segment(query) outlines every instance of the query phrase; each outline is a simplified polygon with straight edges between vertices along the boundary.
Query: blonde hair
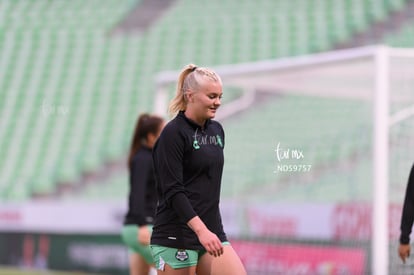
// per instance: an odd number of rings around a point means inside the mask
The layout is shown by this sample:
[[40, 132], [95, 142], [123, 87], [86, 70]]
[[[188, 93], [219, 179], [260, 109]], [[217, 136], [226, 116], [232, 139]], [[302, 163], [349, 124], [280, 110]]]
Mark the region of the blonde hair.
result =
[[204, 80], [207, 80], [221, 83], [221, 79], [217, 73], [212, 70], [208, 68], [202, 67], [198, 67], [193, 64], [189, 64], [184, 67], [179, 76], [176, 89], [176, 93], [175, 97], [171, 101], [169, 107], [169, 111], [170, 115], [174, 115], [181, 111], [186, 110], [187, 104], [187, 100], [186, 93], [189, 91], [198, 91], [202, 85]]

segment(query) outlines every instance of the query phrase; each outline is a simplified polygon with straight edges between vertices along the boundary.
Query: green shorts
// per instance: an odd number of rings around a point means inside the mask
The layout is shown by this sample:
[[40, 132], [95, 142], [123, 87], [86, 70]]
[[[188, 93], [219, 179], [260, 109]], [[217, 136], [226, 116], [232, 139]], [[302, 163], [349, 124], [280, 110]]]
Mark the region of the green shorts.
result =
[[[145, 260], [148, 264], [154, 264], [154, 260], [152, 256], [150, 247], [146, 245], [142, 245], [142, 244], [138, 242], [139, 227], [136, 225], [124, 225], [121, 232], [121, 236], [123, 241], [128, 247], [130, 252], [140, 254]], [[149, 225], [151, 233], [152, 231], [152, 226], [150, 225]]]
[[[150, 245], [153, 256], [155, 261], [155, 265], [156, 269], [163, 271], [166, 263], [167, 264], [174, 269], [183, 268], [189, 267], [197, 265], [198, 261], [206, 252], [206, 250], [198, 250], [180, 249], [162, 246], [156, 245]], [[228, 241], [221, 243], [224, 245], [231, 245]]]

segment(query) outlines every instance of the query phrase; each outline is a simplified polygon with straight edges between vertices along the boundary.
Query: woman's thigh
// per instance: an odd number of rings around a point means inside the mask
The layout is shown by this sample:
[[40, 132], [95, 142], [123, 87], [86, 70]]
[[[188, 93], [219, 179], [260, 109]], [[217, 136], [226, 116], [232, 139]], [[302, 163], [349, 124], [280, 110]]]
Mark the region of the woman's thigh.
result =
[[246, 272], [242, 263], [236, 252], [234, 250], [231, 245], [223, 245], [224, 253], [219, 257], [215, 257], [207, 253], [201, 256], [197, 265], [197, 275], [220, 275], [224, 274], [229, 275], [246, 275]]
[[130, 253], [129, 257], [130, 259], [130, 266], [129, 264], [130, 270], [130, 275], [147, 275], [150, 269], [150, 266], [146, 261], [140, 254], [134, 253]]

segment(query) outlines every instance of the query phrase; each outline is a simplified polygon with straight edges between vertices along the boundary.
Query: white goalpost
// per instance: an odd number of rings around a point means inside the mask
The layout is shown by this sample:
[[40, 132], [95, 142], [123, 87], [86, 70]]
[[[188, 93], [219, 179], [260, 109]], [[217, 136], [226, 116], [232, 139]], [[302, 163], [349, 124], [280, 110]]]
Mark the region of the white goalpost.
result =
[[372, 230], [373, 235], [372, 246], [372, 268], [373, 274], [384, 275], [388, 274], [388, 217], [388, 154], [388, 128], [389, 110], [388, 106], [389, 102], [389, 81], [388, 77], [389, 73], [388, 50], [386, 47], [380, 47], [376, 49], [375, 58], [376, 67], [375, 76], [375, 88], [373, 96], [374, 100], [374, 112], [373, 116], [374, 120], [373, 147], [373, 159], [374, 163], [373, 170], [373, 187], [374, 191], [373, 204], [373, 218], [372, 223], [374, 230]]
[[[222, 200], [243, 203], [244, 210], [249, 211], [249, 205], [261, 200], [268, 203], [269, 217], [286, 206], [322, 203], [327, 215], [311, 212], [320, 219], [315, 227], [315, 237], [295, 231], [287, 237], [279, 232], [265, 236], [270, 242], [300, 240], [316, 240], [328, 246], [332, 243], [358, 247], [367, 253], [364, 271], [379, 275], [388, 275], [391, 267], [400, 268], [395, 256], [397, 252], [389, 248], [398, 241], [400, 211], [390, 212], [390, 205], [401, 207], [414, 146], [411, 142], [414, 132], [409, 129], [414, 117], [414, 49], [391, 48], [382, 44], [297, 57], [212, 67], [222, 77], [225, 98], [227, 87], [234, 87], [242, 91], [241, 95], [224, 104], [219, 111], [217, 119], [229, 125], [229, 136], [236, 140], [239, 134], [251, 131], [236, 121], [239, 116], [245, 121], [258, 121], [256, 117], [273, 119], [278, 122], [268, 122], [264, 128], [262, 140], [272, 142], [276, 139], [302, 148], [307, 161], [312, 165], [312, 173], [297, 173], [293, 172], [275, 175], [261, 173], [257, 167], [258, 175], [250, 182], [263, 182], [262, 193], [245, 191], [240, 185], [248, 175], [242, 161], [235, 159], [236, 164], [223, 172], [229, 174], [227, 181], [235, 184]], [[350, 206], [367, 201], [370, 222], [362, 221], [360, 227], [369, 226], [370, 232], [354, 229], [361, 237], [354, 237], [350, 234], [338, 232], [332, 229], [339, 204]], [[179, 71], [160, 72], [155, 79], [156, 90], [154, 112], [166, 117], [168, 102], [172, 97]], [[271, 158], [262, 161], [262, 157], [272, 150], [253, 141], [258, 156], [254, 156], [257, 162], [268, 163]], [[234, 238], [263, 239], [251, 229], [241, 232], [234, 231]], [[330, 192], [332, 184], [347, 191]], [[305, 223], [298, 215], [294, 225]], [[225, 153], [232, 159], [232, 149]], [[323, 105], [332, 108], [324, 113]], [[252, 203], [252, 193], [258, 194]], [[315, 226], [309, 221], [307, 228]], [[305, 206], [301, 211], [307, 211]]]

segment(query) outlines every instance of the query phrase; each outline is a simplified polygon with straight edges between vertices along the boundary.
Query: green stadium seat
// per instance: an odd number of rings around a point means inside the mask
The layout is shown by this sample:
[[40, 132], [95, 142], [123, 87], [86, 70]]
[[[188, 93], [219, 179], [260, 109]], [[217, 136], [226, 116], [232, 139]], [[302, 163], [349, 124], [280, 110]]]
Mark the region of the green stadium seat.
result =
[[[79, 178], [84, 172], [96, 169], [108, 161], [121, 158], [126, 154], [136, 117], [139, 113], [152, 110], [154, 98], [153, 74], [161, 70], [176, 69], [189, 62], [211, 66], [306, 54], [328, 50], [337, 43], [347, 40], [356, 32], [364, 30], [371, 24], [385, 18], [390, 12], [404, 8], [405, 0], [376, 1], [370, 0], [318, 0], [311, 4], [307, 1], [272, 1], [262, 0], [256, 1], [238, 0], [201, 2], [188, 0], [180, 1], [148, 30], [140, 35], [108, 36], [109, 31], [132, 7], [133, 2], [116, 0], [28, 1], [4, 0], [0, 6], [0, 76], [0, 90], [5, 101], [0, 101], [0, 110], [6, 131], [0, 131], [0, 172], [2, 179], [0, 186], [16, 180], [19, 184], [0, 196], [0, 199], [28, 199], [32, 193], [52, 192], [61, 183], [69, 183]], [[242, 190], [255, 182], [268, 182], [273, 179], [262, 169], [272, 169], [272, 163], [262, 167], [258, 164], [258, 173], [244, 180], [238, 188]], [[401, 36], [388, 38], [396, 45], [408, 46], [413, 44], [413, 29], [408, 27]], [[351, 145], [349, 149], [337, 148], [329, 155], [318, 155], [321, 161], [338, 157], [346, 151], [354, 150]], [[263, 114], [272, 119], [273, 104], [263, 111], [248, 115], [252, 124]], [[108, 185], [124, 185], [127, 177], [123, 174], [115, 177]], [[229, 180], [237, 180], [237, 167], [229, 166]], [[288, 99], [278, 107], [288, 113], [293, 103]], [[235, 125], [229, 125], [229, 136], [240, 131]], [[294, 139], [296, 134], [292, 133], [285, 138]], [[244, 156], [246, 163], [250, 152], [246, 151]], [[19, 173], [21, 166], [27, 169], [24, 173]], [[235, 151], [228, 156], [234, 158]]]
[[388, 44], [395, 47], [413, 47], [414, 45], [414, 25], [413, 23], [409, 23], [404, 26], [403, 27], [399, 32], [388, 35], [384, 40]]

